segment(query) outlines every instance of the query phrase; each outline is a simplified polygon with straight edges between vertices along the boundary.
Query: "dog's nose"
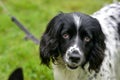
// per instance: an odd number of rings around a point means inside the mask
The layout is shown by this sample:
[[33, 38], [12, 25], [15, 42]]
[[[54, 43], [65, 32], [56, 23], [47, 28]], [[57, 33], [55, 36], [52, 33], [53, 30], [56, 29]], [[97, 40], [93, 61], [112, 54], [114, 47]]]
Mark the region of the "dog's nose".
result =
[[74, 51], [70, 54], [69, 55], [69, 59], [71, 62], [78, 63], [80, 60], [80, 55], [78, 51]]

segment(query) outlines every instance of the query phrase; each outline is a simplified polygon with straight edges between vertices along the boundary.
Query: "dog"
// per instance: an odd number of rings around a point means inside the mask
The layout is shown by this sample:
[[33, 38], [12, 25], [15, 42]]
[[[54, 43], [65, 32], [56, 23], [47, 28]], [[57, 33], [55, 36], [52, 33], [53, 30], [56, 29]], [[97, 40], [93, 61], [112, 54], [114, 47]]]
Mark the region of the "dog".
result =
[[120, 76], [119, 78], [120, 72], [120, 55], [119, 51], [120, 47], [120, 3], [116, 2], [109, 5], [107, 5], [98, 11], [91, 15], [89, 15], [82, 13], [77, 12], [69, 13], [60, 13], [54, 17], [52, 19], [48, 24], [46, 29], [41, 38], [40, 45], [40, 55], [41, 63], [46, 65], [50, 68], [50, 61], [52, 61], [52, 66], [55, 80], [120, 80]]

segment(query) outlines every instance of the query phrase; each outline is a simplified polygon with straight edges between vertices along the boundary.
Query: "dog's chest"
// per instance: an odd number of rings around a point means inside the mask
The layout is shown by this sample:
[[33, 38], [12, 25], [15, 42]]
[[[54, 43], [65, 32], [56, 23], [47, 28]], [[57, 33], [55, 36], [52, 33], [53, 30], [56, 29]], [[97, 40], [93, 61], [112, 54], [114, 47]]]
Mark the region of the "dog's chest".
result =
[[95, 79], [99, 80], [99, 77], [95, 76], [97, 75], [93, 73], [89, 73], [87, 70], [87, 72], [84, 70], [80, 68], [79, 68], [75, 70], [70, 70], [65, 67], [66, 66], [60, 65], [53, 65], [54, 75], [55, 80], [97, 80]]
[[[78, 69], [74, 70], [70, 70], [63, 66], [59, 65], [53, 65], [54, 75], [55, 80], [80, 80], [80, 75], [82, 77], [83, 74], [79, 74], [82, 72]], [[82, 78], [82, 80], [83, 80], [83, 79]]]
[[62, 71], [62, 73], [58, 72], [56, 72], [54, 73], [55, 79], [56, 80], [79, 80], [79, 74], [76, 74], [76, 71], [72, 72], [73, 71], [67, 72], [69, 71]]

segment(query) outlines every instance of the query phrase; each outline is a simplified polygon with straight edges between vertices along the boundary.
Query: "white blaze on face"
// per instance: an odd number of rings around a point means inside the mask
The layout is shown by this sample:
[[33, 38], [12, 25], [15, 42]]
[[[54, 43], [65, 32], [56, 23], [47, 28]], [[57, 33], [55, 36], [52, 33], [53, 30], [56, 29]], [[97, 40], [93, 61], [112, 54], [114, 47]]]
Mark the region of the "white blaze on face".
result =
[[81, 24], [81, 20], [80, 16], [76, 15], [78, 14], [73, 14], [74, 21], [76, 26], [77, 26], [77, 28], [78, 30]]
[[79, 32], [79, 29], [81, 25], [82, 19], [80, 18], [81, 17], [76, 14], [73, 14], [74, 22], [76, 26], [77, 32], [77, 33], [74, 44], [73, 43], [74, 48], [78, 49], [80, 51], [78, 46], [80, 45], [78, 45], [79, 41], [79, 34], [78, 36]]
[[76, 15], [78, 14], [73, 14], [74, 23], [75, 23], [77, 31], [77, 33], [74, 44], [73, 45], [70, 49], [72, 49], [72, 48], [77, 50], [77, 51], [81, 53], [78, 46], [79, 38], [79, 34], [78, 36], [80, 26], [81, 24], [81, 20], [80, 16]]

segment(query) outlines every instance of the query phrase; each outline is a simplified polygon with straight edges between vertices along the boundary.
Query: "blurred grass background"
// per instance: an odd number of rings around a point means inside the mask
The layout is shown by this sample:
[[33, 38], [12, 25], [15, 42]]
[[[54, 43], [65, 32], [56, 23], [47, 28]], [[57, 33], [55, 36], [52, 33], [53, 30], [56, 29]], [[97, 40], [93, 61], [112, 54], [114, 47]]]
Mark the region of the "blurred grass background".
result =
[[[13, 70], [18, 67], [22, 67], [24, 71], [24, 74], [25, 80], [53, 80], [53, 76], [52, 69], [50, 69], [43, 65], [40, 65], [39, 52], [39, 46], [34, 44], [32, 41], [26, 41], [23, 39], [25, 36], [25, 35], [15, 24], [11, 22], [10, 18], [4, 10], [3, 10], [0, 5], [0, 80], [7, 80], [9, 75], [10, 75]], [[106, 4], [112, 3], [112, 0], [59, 0], [61, 1], [55, 0], [1, 0], [6, 6], [12, 15], [16, 16], [36, 37], [40, 39], [40, 37], [44, 31], [47, 24], [51, 18], [61, 11], [64, 12], [81, 12], [89, 14], [91, 14], [99, 9]]]

